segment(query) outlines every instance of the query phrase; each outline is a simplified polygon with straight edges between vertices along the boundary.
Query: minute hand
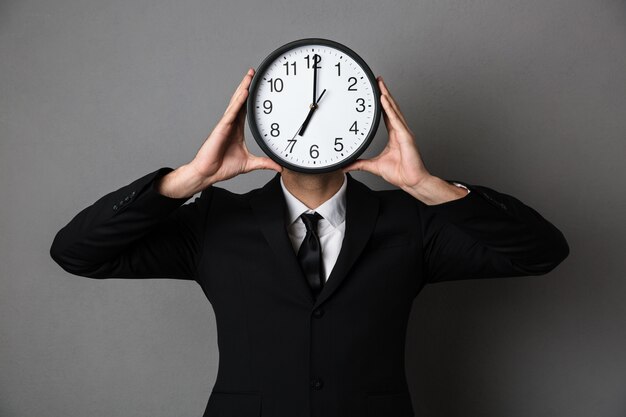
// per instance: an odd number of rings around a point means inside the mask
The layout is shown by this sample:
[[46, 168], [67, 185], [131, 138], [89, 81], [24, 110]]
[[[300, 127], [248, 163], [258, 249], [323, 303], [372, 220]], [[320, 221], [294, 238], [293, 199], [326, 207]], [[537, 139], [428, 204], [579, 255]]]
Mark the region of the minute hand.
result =
[[324, 89], [321, 94], [316, 103], [311, 104], [309, 112], [298, 133], [299, 136], [303, 136], [306, 129], [313, 114], [318, 107], [318, 104], [322, 97], [326, 91], [326, 89]]
[[317, 63], [317, 59], [316, 61], [317, 54], [313, 55], [313, 70], [314, 68], [313, 75], [313, 95], [312, 100], [313, 106], [317, 104], [316, 96], [317, 98], [317, 68], [318, 70]]

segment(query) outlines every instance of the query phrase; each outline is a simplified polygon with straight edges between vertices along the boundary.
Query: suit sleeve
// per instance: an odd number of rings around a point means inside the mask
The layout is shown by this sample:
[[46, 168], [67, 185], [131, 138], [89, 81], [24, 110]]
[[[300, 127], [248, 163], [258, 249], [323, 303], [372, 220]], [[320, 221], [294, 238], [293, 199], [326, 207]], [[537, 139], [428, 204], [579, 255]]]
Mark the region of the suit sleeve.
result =
[[66, 271], [75, 275], [92, 278], [161, 278], [194, 279], [203, 241], [203, 232], [207, 209], [213, 187], [209, 187], [190, 204], [184, 204], [189, 198], [171, 198], [158, 193], [154, 186], [157, 180], [173, 169], [166, 166], [140, 178], [131, 183], [103, 196], [90, 206], [82, 210], [65, 226], [57, 232], [50, 249], [51, 258]]
[[465, 185], [470, 191], [467, 195], [458, 199], [435, 205], [427, 205], [417, 200], [423, 237], [423, 262], [427, 283], [464, 279], [524, 276], [545, 274], [551, 271], [569, 255], [569, 246], [562, 232], [532, 208], [526, 205], [516, 198], [484, 186], [472, 185], [459, 181], [446, 180]]

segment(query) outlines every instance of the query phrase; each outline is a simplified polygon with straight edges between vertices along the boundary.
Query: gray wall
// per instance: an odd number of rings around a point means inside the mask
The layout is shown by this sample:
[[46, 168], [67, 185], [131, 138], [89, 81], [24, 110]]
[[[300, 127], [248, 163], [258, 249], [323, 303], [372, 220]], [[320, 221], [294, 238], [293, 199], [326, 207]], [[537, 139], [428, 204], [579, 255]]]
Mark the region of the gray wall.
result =
[[[517, 416], [618, 417], [626, 415], [626, 260], [626, 198], [624, 194], [626, 142], [626, 5], [624, 1], [542, 0], [333, 1], [325, 0], [240, 1], [0, 0], [0, 342], [0, 415], [4, 417], [57, 416], [201, 416], [216, 374], [218, 357], [213, 310], [196, 283], [170, 280], [94, 280], [68, 275], [47, 254], [55, 232], [98, 197], [162, 166], [175, 167], [191, 159], [221, 114], [243, 73], [279, 45], [298, 38], [316, 36], [334, 39], [354, 48], [389, 85], [409, 119], [429, 170], [435, 175], [485, 185], [513, 195], [536, 209], [563, 231], [572, 248], [568, 260], [545, 276], [441, 283], [427, 286], [415, 302], [408, 331], [407, 372], [417, 416]], [[273, 173], [258, 171], [221, 184], [236, 192], [263, 185]], [[376, 189], [391, 187], [365, 172], [353, 175]], [[386, 142], [383, 124], [367, 156], [375, 155]]]

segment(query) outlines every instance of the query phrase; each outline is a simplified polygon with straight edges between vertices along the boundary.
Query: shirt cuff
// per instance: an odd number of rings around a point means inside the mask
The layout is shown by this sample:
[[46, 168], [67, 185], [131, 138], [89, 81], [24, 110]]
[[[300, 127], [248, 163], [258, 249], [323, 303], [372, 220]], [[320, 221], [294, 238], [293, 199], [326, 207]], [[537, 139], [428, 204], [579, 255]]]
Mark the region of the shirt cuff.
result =
[[467, 190], [467, 194], [468, 194], [472, 191], [469, 188], [464, 185], [457, 182], [450, 182], [454, 185], [458, 187], [463, 188], [466, 190]]

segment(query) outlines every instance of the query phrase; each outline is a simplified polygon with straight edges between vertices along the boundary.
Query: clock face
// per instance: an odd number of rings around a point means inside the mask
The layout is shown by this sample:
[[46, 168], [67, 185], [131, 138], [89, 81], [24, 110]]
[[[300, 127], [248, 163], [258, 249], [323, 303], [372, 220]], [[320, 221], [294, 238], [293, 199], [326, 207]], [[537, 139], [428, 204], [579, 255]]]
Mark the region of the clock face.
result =
[[305, 39], [290, 43], [274, 51], [258, 68], [253, 79], [248, 100], [248, 120], [253, 136], [264, 152], [280, 165], [296, 171], [312, 173], [326, 172], [338, 169], [356, 159], [367, 147], [375, 135], [380, 117], [379, 91], [375, 78], [366, 63], [355, 53], [341, 44], [323, 39]]

